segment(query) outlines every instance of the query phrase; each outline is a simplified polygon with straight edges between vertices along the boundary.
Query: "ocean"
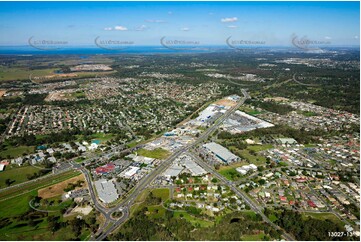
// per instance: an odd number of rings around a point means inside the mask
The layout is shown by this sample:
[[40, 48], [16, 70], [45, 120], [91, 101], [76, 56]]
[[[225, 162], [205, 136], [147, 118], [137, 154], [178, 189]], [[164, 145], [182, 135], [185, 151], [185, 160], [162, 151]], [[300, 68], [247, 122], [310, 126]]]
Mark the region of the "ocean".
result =
[[113, 50], [105, 49], [94, 47], [71, 47], [56, 49], [42, 50], [29, 46], [0, 46], [0, 55], [58, 55], [67, 54], [72, 55], [76, 55], [117, 54], [157, 54], [196, 53], [205, 53], [225, 51], [231, 51], [233, 50], [224, 46], [198, 46], [195, 48], [183, 47], [179, 46], [180, 49], [169, 49], [162, 46], [133, 46], [126, 48], [118, 50]]

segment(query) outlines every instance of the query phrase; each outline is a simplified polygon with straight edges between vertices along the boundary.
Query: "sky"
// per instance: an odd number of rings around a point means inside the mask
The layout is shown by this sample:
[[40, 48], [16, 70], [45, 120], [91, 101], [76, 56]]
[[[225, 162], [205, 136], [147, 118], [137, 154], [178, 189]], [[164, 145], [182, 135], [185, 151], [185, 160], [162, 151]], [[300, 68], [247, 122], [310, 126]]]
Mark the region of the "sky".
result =
[[360, 23], [360, 2], [0, 2], [0, 46], [15, 45], [28, 45], [29, 38], [41, 40], [65, 41], [70, 45], [94, 45], [95, 39], [119, 41], [130, 41], [137, 45], [159, 45], [162, 36], [167, 40], [185, 40], [194, 41], [206, 45], [223, 45], [230, 35], [235, 40], [262, 41], [268, 45], [283, 46], [290, 45], [292, 36], [305, 37], [310, 40], [325, 41], [333, 45], [347, 46], [352, 45], [359, 45]]

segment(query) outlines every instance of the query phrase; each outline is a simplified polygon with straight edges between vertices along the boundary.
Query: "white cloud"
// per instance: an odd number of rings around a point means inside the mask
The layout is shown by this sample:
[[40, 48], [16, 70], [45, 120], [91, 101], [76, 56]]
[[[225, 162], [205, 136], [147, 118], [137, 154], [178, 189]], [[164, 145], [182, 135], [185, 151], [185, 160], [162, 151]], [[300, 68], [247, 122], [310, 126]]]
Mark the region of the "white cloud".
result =
[[237, 28], [237, 26], [235, 25], [230, 25], [226, 27], [230, 28]]
[[183, 31], [189, 31], [190, 29], [186, 27], [180, 29]]
[[330, 40], [331, 38], [332, 37], [326, 36], [325, 35], [325, 39]]
[[167, 21], [156, 19], [157, 20], [149, 19], [144, 21], [147, 21], [145, 22], [154, 23], [164, 23]]
[[112, 29], [112, 27], [107, 27], [105, 28], [104, 29], [104, 30], [109, 31], [113, 30]]
[[134, 30], [139, 31], [143, 31], [147, 29], [148, 27], [146, 25], [143, 25], [139, 26]]
[[358, 39], [358, 36], [354, 36], [355, 39]]
[[239, 19], [236, 17], [232, 17], [230, 18], [223, 18], [222, 17], [221, 22], [225, 23], [230, 22], [235, 22]]
[[115, 25], [114, 30], [121, 31], [127, 31], [128, 29], [126, 27], [122, 26], [116, 26]]

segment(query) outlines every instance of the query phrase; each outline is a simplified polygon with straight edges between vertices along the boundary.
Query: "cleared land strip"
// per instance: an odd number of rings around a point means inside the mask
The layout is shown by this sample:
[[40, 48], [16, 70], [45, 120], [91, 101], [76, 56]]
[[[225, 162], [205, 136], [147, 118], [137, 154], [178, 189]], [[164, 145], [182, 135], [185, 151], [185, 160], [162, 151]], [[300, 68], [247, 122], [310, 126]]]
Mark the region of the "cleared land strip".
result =
[[15, 188], [11, 190], [4, 191], [0, 193], [0, 201], [4, 201], [24, 194], [29, 193], [35, 190], [38, 190], [45, 187], [58, 183], [81, 174], [79, 171], [70, 171], [63, 173], [52, 176], [47, 179], [43, 179], [38, 181]]
[[[71, 171], [71, 168], [67, 168], [59, 172], [54, 174], [54, 173], [49, 174], [42, 176], [39, 177], [33, 180], [26, 181], [18, 184], [3, 188], [0, 189], [0, 193], [7, 190], [13, 190], [14, 188], [21, 187], [27, 184], [37, 182], [39, 180], [45, 179], [49, 179], [50, 178], [68, 171]], [[41, 169], [43, 169], [42, 167]]]

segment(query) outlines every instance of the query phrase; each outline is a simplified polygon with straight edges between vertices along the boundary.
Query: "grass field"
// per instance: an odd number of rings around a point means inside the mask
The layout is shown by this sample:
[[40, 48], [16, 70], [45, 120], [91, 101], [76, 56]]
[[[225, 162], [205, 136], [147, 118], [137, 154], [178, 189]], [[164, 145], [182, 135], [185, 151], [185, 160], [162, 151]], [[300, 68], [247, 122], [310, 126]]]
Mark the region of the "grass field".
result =
[[247, 211], [246, 209], [245, 211], [241, 211], [242, 213], [247, 215], [253, 219], [257, 218], [256, 217], [256, 213], [254, 211], [250, 210]]
[[0, 172], [0, 188], [8, 187], [5, 183], [6, 178], [7, 179], [11, 179], [9, 180], [14, 181], [11, 185], [13, 185], [28, 181], [27, 176], [28, 174], [31, 175], [34, 173], [39, 171], [39, 169], [32, 166], [29, 166], [17, 167], [9, 165], [10, 166], [6, 166], [5, 170], [2, 172]]
[[[146, 198], [150, 192], [149, 190], [145, 190], [139, 195], [135, 201], [135, 203], [131, 208], [131, 213], [130, 211], [131, 216], [133, 216], [135, 212], [147, 207], [148, 211], [148, 216], [149, 216], [154, 219], [164, 217], [165, 215], [166, 209], [161, 205], [150, 205], [150, 206], [144, 203], [144, 202]], [[203, 220], [195, 217], [191, 215], [184, 211], [175, 211], [174, 214], [175, 217], [182, 217], [190, 222], [194, 225], [199, 224], [200, 227], [207, 227], [211, 226], [215, 223], [214, 222]], [[163, 200], [161, 201], [164, 202], [169, 198], [169, 189], [165, 189], [161, 188], [163, 189], [155, 189], [151, 191], [155, 197], [159, 197]]]
[[61, 209], [69, 207], [69, 206], [74, 202], [70, 199], [64, 201], [61, 201], [61, 195], [60, 195], [53, 197], [45, 200], [53, 203], [50, 205], [51, 204], [46, 205], [40, 204], [40, 206], [36, 208], [43, 210], [51, 211], [55, 212], [56, 211], [60, 211]]
[[227, 178], [229, 180], [234, 181], [239, 179], [240, 177], [241, 179], [241, 174], [238, 172], [237, 172], [235, 168], [231, 167], [227, 168], [225, 168], [221, 170], [219, 170], [219, 173], [223, 176]]
[[84, 92], [85, 91], [78, 91], [76, 92], [75, 92], [71, 94], [73, 98], [78, 99], [87, 97], [86, 96]]
[[256, 152], [257, 152], [270, 149], [273, 148], [273, 145], [269, 144], [265, 144], [263, 145], [248, 145], [247, 148], [248, 150], [252, 150]]
[[[103, 144], [103, 142], [107, 142], [107, 141], [112, 139], [116, 136], [113, 134], [98, 133], [94, 133], [96, 134], [93, 134], [89, 136], [88, 135], [88, 139], [90, 137], [91, 140], [100, 140]], [[77, 141], [84, 141], [86, 138], [82, 135], [77, 135], [76, 138], [77, 136]]]
[[191, 223], [195, 226], [199, 225], [201, 227], [210, 227], [214, 225], [214, 222], [200, 219], [193, 216], [186, 212], [180, 211], [175, 211], [174, 213], [174, 217], [179, 218], [177, 217], [181, 217]]
[[145, 190], [136, 198], [135, 203], [131, 208], [130, 211], [131, 216], [135, 212], [140, 210], [144, 207], [148, 205], [144, 203], [145, 199], [146, 199], [150, 192], [152, 192], [155, 197], [160, 197], [164, 203], [168, 198], [169, 200], [169, 189], [160, 188], [160, 189], [149, 190]]
[[246, 235], [242, 236], [241, 240], [242, 239], [244, 241], [262, 241], [263, 237], [264, 239], [265, 234], [263, 233], [258, 233], [260, 234]]
[[159, 159], [163, 159], [167, 158], [170, 154], [170, 152], [161, 148], [156, 148], [158, 149], [151, 150], [141, 149], [137, 151], [137, 153], [138, 155], [147, 157], [152, 158]]
[[342, 223], [342, 221], [335, 215], [331, 213], [317, 213], [303, 212], [305, 213], [301, 213], [306, 217], [311, 217], [317, 219], [324, 220], [328, 219], [336, 223]]
[[0, 81], [22, 80], [29, 80], [30, 73], [33, 76], [43, 76], [50, 75], [54, 74], [55, 68], [49, 69], [31, 70], [24, 68], [14, 67], [10, 68], [6, 67], [0, 67]]
[[24, 154], [28, 154], [33, 153], [34, 149], [34, 146], [19, 146], [17, 147], [8, 147], [4, 150], [0, 152], [0, 157], [5, 158], [3, 159], [10, 158], [16, 158], [21, 156]]
[[249, 164], [245, 162], [236, 162], [238, 163], [234, 163], [227, 166], [221, 166], [218, 171], [219, 173], [228, 179], [234, 181], [239, 179], [240, 177], [241, 179], [241, 174], [236, 171], [236, 168], [245, 165]]
[[266, 162], [266, 158], [263, 156], [257, 154], [255, 155], [250, 154], [249, 150], [246, 149], [246, 150], [239, 151], [239, 155], [243, 157], [250, 163], [252, 163], [256, 165], [264, 165]]
[[226, 147], [227, 148], [233, 153], [244, 159], [245, 159], [249, 162], [247, 163], [252, 163], [256, 165], [264, 165], [266, 162], [266, 158], [258, 153], [258, 152], [269, 149], [273, 147], [273, 146], [268, 144], [266, 145], [248, 145], [246, 149], [240, 149], [236, 147], [231, 145]]
[[116, 135], [112, 134], [98, 133], [94, 134], [91, 135], [92, 139], [101, 140], [99, 141], [105, 142], [114, 138], [115, 138]]
[[[10, 67], [12, 68], [5, 67], [1, 67], [0, 65], [0, 81], [7, 81], [26, 80], [30, 80], [30, 74], [32, 78], [34, 80], [36, 80], [37, 76], [39, 78], [46, 76], [53, 75], [55, 75], [56, 68], [29, 70], [28, 68], [22, 67]], [[115, 71], [108, 71], [104, 72], [78, 72], [74, 73], [78, 76], [72, 78], [76, 78], [95, 77], [96, 75], [101, 76], [111, 74], [117, 72]], [[69, 79], [69, 77], [63, 78], [65, 77], [56, 77], [48, 80], [54, 80]], [[43, 81], [41, 78], [39, 81]]]
[[35, 190], [30, 192], [4, 201], [0, 201], [1, 213], [1, 218], [7, 217], [11, 217], [22, 214], [28, 210], [29, 208], [28, 202], [34, 197], [37, 195], [37, 190]]
[[163, 201], [167, 200], [169, 197], [169, 189], [167, 188], [159, 188], [161, 189], [156, 189], [152, 190], [153, 195], [156, 197], [160, 197], [162, 200]]
[[128, 148], [132, 148], [136, 146], [136, 145], [140, 142], [134, 141], [127, 144], [127, 146]]
[[133, 206], [131, 206], [130, 211], [130, 215], [132, 216], [136, 211], [140, 210], [145, 206], [144, 202], [150, 191], [148, 190], [144, 190], [136, 199]]
[[154, 219], [164, 217], [165, 215], [166, 209], [161, 205], [154, 205], [150, 206], [147, 206], [148, 212], [148, 216], [149, 216]]
[[255, 115], [263, 113], [262, 111], [258, 111], [249, 107], [243, 106], [242, 105], [239, 109], [239, 110], [244, 112], [250, 115]]

